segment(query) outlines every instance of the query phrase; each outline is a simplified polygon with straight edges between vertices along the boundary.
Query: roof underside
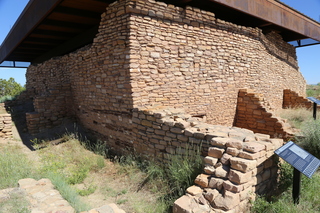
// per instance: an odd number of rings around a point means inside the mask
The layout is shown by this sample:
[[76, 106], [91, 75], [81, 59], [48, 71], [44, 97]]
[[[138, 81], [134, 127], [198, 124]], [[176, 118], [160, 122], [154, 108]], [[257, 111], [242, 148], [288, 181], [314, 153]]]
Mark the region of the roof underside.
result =
[[[30, 1], [11, 30], [0, 48], [0, 63], [4, 61], [22, 61], [36, 63], [42, 62], [56, 56], [63, 55], [92, 42], [94, 37], [97, 34], [101, 16], [106, 7], [115, 0], [30, 0]], [[188, 5], [202, 9], [211, 11], [216, 14], [217, 18], [232, 22], [240, 25], [261, 28], [264, 32], [275, 31], [281, 35], [286, 42], [307, 39], [313, 39], [320, 42], [320, 24], [289, 7], [275, 0], [163, 0], [164, 2], [174, 4], [182, 7]]]

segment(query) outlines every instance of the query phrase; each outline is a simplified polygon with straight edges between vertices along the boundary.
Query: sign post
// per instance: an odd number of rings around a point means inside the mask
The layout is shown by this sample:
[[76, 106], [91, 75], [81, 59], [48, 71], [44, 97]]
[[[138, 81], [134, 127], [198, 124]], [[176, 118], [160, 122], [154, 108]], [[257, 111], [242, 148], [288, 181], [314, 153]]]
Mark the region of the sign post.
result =
[[275, 154], [282, 158], [287, 162], [294, 167], [293, 178], [293, 188], [292, 192], [293, 200], [295, 204], [299, 204], [300, 193], [301, 183], [301, 173], [302, 173], [309, 178], [311, 178], [314, 173], [318, 168], [320, 165], [320, 160], [315, 157], [291, 141], [290, 141], [275, 151]]
[[320, 105], [320, 100], [317, 99], [313, 97], [308, 97], [306, 98], [313, 102], [313, 116], [314, 120], [316, 120], [317, 114], [317, 105]]
[[292, 195], [294, 203], [295, 204], [299, 204], [300, 195], [301, 187], [301, 175], [300, 171], [295, 168], [294, 167], [293, 176], [293, 184]]

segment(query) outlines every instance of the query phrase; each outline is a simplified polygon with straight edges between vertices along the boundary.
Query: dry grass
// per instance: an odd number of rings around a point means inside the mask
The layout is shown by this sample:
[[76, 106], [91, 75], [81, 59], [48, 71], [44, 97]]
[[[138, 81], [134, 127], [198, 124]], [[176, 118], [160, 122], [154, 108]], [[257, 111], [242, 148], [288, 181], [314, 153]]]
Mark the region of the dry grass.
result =
[[[314, 111], [303, 108], [290, 108], [286, 109], [282, 109], [277, 112], [277, 114], [281, 117], [285, 119], [287, 119], [288, 123], [295, 128], [300, 129], [302, 128], [303, 124], [304, 123], [313, 119], [313, 112]], [[318, 114], [317, 112], [317, 117], [320, 118], [319, 112]]]
[[99, 207], [109, 203], [115, 203], [127, 212], [145, 213], [150, 212], [165, 212], [167, 207], [159, 199], [164, 193], [157, 190], [153, 190], [153, 183], [148, 183], [141, 188], [141, 184], [146, 179], [147, 174], [141, 171], [136, 165], [124, 166], [119, 165], [119, 163], [113, 162], [84, 148], [77, 139], [72, 139], [56, 146], [51, 146], [37, 151], [39, 154], [43, 163], [42, 168], [42, 172], [48, 171], [62, 174], [74, 190], [80, 192], [85, 195], [80, 197], [81, 202], [89, 204], [92, 207]]

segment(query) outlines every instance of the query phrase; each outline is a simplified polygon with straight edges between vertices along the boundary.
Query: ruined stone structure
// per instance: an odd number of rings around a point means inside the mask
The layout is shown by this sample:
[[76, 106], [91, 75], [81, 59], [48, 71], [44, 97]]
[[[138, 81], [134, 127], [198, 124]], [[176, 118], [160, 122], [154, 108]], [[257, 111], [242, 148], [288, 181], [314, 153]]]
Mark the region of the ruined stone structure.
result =
[[[306, 83], [298, 69], [294, 47], [285, 42], [275, 33], [263, 34], [261, 30], [240, 26], [217, 19], [213, 13], [189, 7], [185, 9], [159, 2], [149, 1], [118, 1], [110, 5], [102, 16], [99, 31], [92, 45], [83, 48], [73, 53], [46, 61], [41, 64], [29, 66], [27, 73], [27, 90], [34, 99], [35, 113], [28, 114], [29, 128], [33, 133], [44, 127], [55, 125], [65, 116], [75, 117], [88, 128], [106, 136], [112, 135], [117, 140], [127, 143], [128, 139], [132, 140], [131, 133], [133, 128], [131, 124], [133, 109], [143, 109], [157, 105], [182, 108], [192, 115], [206, 117], [208, 123], [232, 126], [235, 119], [239, 88], [254, 88], [256, 92], [263, 94], [267, 97], [271, 108], [280, 108], [283, 104], [283, 89], [290, 89], [303, 97]], [[127, 132], [129, 137], [123, 137], [123, 132]]]
[[[294, 47], [282, 40], [281, 36], [273, 31], [264, 34], [261, 29], [241, 26], [218, 19], [213, 13], [188, 6], [184, 8], [151, 0], [119, 0], [109, 5], [101, 16], [99, 31], [92, 43], [66, 55], [56, 57], [38, 64], [31, 65], [27, 71], [27, 95], [33, 99], [35, 111], [26, 114], [29, 133], [36, 133], [44, 129], [60, 124], [65, 117], [73, 118], [118, 152], [134, 151], [139, 154], [164, 162], [168, 161], [171, 155], [185, 155], [189, 149], [200, 147], [206, 163], [205, 174], [200, 175], [196, 181], [197, 185], [188, 191], [188, 199], [198, 199], [199, 208], [218, 209], [222, 212], [227, 211], [242, 211], [248, 202], [249, 194], [253, 192], [264, 193], [276, 179], [275, 161], [272, 157], [273, 151], [284, 143], [281, 139], [269, 139], [273, 137], [287, 138], [290, 134], [283, 120], [273, 115], [273, 110], [293, 105], [300, 97], [305, 95], [306, 83], [298, 68]], [[175, 207], [177, 212], [185, 207], [178, 202]], [[225, 200], [232, 202], [232, 205], [225, 206]]]
[[277, 160], [274, 154], [274, 150], [280, 147], [283, 143], [282, 139], [270, 139], [267, 135], [257, 134], [253, 134], [247, 131], [242, 131], [247, 136], [242, 141], [238, 137], [234, 135], [227, 138], [217, 137], [211, 139], [208, 155], [204, 159], [205, 164], [204, 173], [197, 176], [195, 180], [195, 185], [188, 188], [187, 193], [176, 201], [174, 205], [173, 213], [194, 212], [222, 212], [248, 212], [251, 201], [255, 199], [255, 194], [267, 194], [273, 191], [277, 180]]

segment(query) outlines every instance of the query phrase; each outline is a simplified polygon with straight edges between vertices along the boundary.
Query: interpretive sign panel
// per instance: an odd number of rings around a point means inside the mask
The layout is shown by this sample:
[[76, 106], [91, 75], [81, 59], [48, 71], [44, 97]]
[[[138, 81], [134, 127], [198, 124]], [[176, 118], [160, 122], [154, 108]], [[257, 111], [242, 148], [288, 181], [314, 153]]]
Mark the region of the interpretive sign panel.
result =
[[320, 105], [320, 100], [317, 99], [313, 97], [308, 97], [306, 98], [313, 102], [319, 105]]
[[318, 168], [320, 164], [320, 160], [315, 157], [291, 141], [290, 141], [283, 146], [276, 150], [275, 153], [276, 154], [282, 158], [291, 165], [309, 178], [311, 178], [311, 177]]

